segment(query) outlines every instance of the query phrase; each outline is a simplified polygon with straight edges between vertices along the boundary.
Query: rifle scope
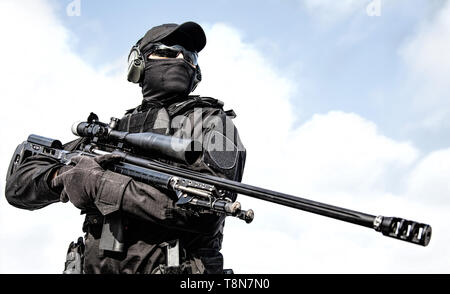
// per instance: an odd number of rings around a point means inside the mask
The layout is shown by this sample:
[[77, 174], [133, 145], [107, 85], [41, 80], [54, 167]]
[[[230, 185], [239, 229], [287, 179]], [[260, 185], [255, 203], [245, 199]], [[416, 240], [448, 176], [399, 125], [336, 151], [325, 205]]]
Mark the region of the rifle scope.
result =
[[96, 138], [103, 140], [109, 140], [115, 142], [122, 142], [127, 144], [130, 146], [146, 152], [155, 152], [165, 157], [189, 164], [194, 163], [202, 154], [202, 143], [192, 139], [187, 139], [153, 133], [154, 132], [133, 133], [115, 130], [103, 123], [97, 122], [76, 122], [72, 127], [72, 133], [77, 136], [81, 137]]

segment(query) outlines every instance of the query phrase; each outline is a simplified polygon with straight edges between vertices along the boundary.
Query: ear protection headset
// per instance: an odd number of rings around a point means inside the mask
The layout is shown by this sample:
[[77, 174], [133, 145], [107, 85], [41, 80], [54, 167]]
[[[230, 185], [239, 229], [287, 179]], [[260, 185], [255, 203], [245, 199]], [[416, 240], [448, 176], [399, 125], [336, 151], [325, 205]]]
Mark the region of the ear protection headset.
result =
[[144, 71], [145, 66], [145, 62], [143, 57], [140, 51], [139, 44], [139, 43], [132, 47], [132, 48], [129, 54], [128, 59], [128, 67], [127, 80], [130, 82], [135, 83], [139, 83], [142, 79]]
[[[137, 44], [133, 46], [129, 54], [128, 59], [128, 66], [127, 81], [134, 83], [138, 83], [142, 82], [144, 74], [145, 64], [145, 59], [140, 49], [140, 39]], [[198, 84], [202, 79], [201, 71], [198, 63], [194, 71], [196, 71], [191, 92], [194, 91]]]

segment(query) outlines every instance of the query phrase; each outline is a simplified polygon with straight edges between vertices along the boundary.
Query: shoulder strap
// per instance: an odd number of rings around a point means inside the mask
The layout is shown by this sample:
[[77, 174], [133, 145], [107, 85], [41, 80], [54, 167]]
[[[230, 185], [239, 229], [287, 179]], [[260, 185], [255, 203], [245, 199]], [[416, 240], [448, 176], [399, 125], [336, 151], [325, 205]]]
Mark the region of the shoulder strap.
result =
[[166, 108], [168, 112], [170, 117], [173, 117], [181, 113], [184, 113], [196, 107], [210, 107], [217, 108], [223, 110], [224, 103], [220, 100], [210, 97], [201, 96], [197, 95], [190, 95], [187, 99], [181, 102], [175, 103]]
[[143, 100], [141, 104], [136, 107], [129, 109], [125, 112], [125, 115], [132, 114], [138, 112], [145, 112], [152, 108], [159, 108], [163, 107], [163, 104], [161, 102], [157, 101], [149, 101]]

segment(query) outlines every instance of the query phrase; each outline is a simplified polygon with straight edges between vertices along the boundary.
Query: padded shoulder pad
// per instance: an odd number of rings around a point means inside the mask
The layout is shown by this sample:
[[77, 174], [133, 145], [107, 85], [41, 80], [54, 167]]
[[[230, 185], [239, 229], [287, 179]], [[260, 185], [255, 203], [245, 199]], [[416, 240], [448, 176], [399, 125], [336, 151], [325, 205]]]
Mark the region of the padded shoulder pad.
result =
[[214, 130], [209, 132], [205, 146], [205, 154], [206, 152], [205, 160], [207, 164], [216, 166], [220, 169], [225, 170], [231, 169], [235, 167], [238, 156], [238, 152], [237, 147], [230, 139], [226, 137], [221, 133]]

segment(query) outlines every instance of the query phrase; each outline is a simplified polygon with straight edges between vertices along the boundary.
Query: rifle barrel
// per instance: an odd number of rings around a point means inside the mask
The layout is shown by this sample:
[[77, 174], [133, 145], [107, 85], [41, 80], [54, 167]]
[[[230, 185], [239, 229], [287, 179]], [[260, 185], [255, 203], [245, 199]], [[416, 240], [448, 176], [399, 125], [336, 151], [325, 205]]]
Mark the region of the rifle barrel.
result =
[[212, 185], [220, 189], [227, 190], [262, 200], [317, 214], [362, 226], [374, 229], [383, 233], [383, 235], [424, 246], [427, 246], [431, 238], [431, 226], [424, 224], [395, 217], [390, 217], [376, 216], [311, 200], [238, 182], [172, 166], [153, 160], [149, 160], [133, 156], [117, 150], [112, 153], [120, 154], [125, 162], [149, 168], [160, 172], [201, 182]]

